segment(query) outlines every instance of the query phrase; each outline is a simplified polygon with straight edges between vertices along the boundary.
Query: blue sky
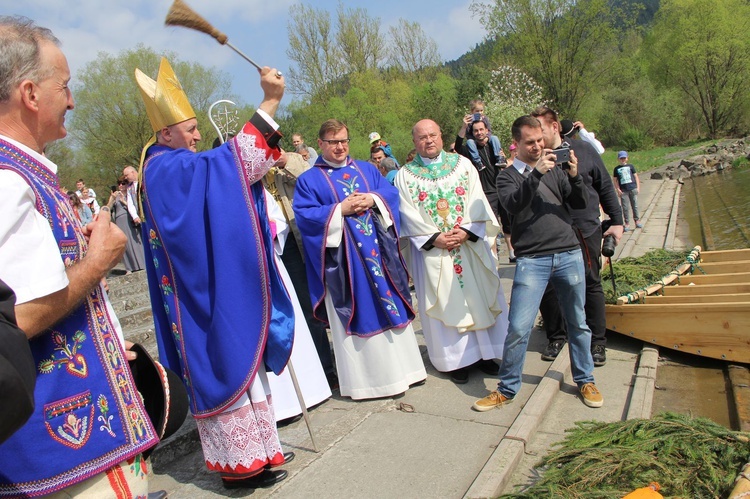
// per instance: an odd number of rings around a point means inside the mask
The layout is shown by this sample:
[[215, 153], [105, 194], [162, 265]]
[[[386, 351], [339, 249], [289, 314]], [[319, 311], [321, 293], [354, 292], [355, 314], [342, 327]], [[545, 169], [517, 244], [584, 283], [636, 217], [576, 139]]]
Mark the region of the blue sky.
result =
[[[207, 35], [183, 28], [164, 26], [164, 18], [173, 0], [0, 0], [0, 13], [23, 15], [52, 30], [61, 41], [73, 75], [102, 51], [113, 54], [141, 43], [158, 51], [173, 50], [182, 59], [216, 67], [229, 73], [233, 82], [233, 91], [248, 103], [257, 105], [262, 96], [255, 69], [227, 47], [223, 47]], [[287, 26], [290, 9], [301, 2], [291, 0], [185, 0], [192, 8], [229, 36], [229, 41], [260, 64], [272, 66], [287, 72], [290, 62], [286, 55], [288, 44]], [[349, 8], [365, 7], [371, 16], [381, 18], [381, 33], [387, 33], [388, 26], [397, 24], [399, 17], [420, 23], [424, 30], [436, 41], [442, 60], [455, 59], [472, 48], [483, 39], [485, 32], [476, 18], [472, 18], [468, 8], [472, 0], [421, 0], [417, 1], [385, 0], [378, 2], [352, 0], [342, 3]], [[304, 3], [334, 13], [339, 2], [332, 0], [318, 0]], [[288, 95], [284, 100], [288, 104], [294, 96]]]

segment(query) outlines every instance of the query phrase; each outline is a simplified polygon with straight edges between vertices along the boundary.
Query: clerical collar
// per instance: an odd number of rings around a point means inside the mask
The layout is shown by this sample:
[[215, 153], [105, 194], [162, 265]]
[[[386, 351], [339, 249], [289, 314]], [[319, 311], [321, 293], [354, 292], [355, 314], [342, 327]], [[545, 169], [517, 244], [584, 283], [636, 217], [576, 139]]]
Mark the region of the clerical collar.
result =
[[348, 155], [346, 160], [342, 163], [334, 163], [329, 161], [325, 158], [321, 156], [321, 159], [327, 164], [331, 167], [336, 168], [340, 168], [346, 166], [348, 163]]
[[442, 162], [443, 160], [443, 152], [441, 151], [439, 155], [434, 158], [427, 158], [423, 156], [420, 153], [420, 157], [422, 161], [422, 163], [426, 166], [435, 163]]

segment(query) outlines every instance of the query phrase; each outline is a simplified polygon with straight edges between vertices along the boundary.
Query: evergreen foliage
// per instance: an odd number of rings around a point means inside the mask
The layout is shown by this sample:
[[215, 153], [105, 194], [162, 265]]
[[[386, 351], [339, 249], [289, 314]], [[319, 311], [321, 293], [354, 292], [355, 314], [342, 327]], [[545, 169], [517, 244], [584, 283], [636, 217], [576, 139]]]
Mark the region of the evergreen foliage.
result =
[[610, 423], [592, 421], [576, 423], [576, 427], [570, 430], [564, 440], [540, 462], [541, 479], [521, 492], [500, 496], [504, 498], [538, 498], [542, 497], [602, 499], [622, 496], [653, 481], [661, 485], [661, 492], [665, 498], [711, 498], [728, 497], [738, 472], [750, 457], [750, 447], [747, 433], [734, 432], [707, 419], [666, 412], [649, 419], [639, 419]]
[[689, 252], [672, 251], [661, 249], [657, 249], [648, 252], [639, 257], [627, 257], [614, 262], [615, 283], [617, 290], [617, 297], [614, 293], [610, 273], [603, 268], [602, 275], [602, 285], [605, 295], [606, 303], [613, 304], [617, 302], [617, 298], [644, 288], [652, 284], [660, 282], [664, 276], [675, 270], [677, 266], [684, 262]]

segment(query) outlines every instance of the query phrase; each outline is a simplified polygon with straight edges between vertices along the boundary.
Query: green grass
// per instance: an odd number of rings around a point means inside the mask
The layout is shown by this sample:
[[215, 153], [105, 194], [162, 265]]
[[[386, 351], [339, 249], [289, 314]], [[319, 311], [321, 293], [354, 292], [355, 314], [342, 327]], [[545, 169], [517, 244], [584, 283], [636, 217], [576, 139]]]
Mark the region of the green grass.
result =
[[741, 157], [736, 159], [732, 162], [732, 166], [737, 169], [744, 169], [750, 167], [750, 160], [747, 160], [749, 159], [745, 157]]
[[[695, 154], [699, 154], [699, 151], [717, 142], [716, 140], [704, 140], [687, 143], [678, 146], [662, 147], [640, 151], [628, 151], [629, 157], [629, 162], [635, 166], [636, 170], [640, 173], [649, 171], [659, 167], [676, 159], [677, 158], [669, 155], [687, 150], [696, 150]], [[609, 147], [602, 156], [602, 158], [609, 172], [612, 173], [615, 167], [619, 164], [617, 158], [617, 154], [621, 148]]]

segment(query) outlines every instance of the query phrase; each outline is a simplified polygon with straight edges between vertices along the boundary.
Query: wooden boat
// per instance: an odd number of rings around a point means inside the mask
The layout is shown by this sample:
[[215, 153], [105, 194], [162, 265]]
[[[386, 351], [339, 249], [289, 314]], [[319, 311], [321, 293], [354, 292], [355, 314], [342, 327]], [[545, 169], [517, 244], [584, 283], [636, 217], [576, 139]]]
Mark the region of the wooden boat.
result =
[[619, 297], [616, 305], [606, 305], [606, 321], [608, 329], [646, 342], [692, 354], [728, 361], [746, 363], [750, 362], [750, 249], [702, 252], [700, 247], [696, 246], [683, 264], [659, 282], [644, 289]]

